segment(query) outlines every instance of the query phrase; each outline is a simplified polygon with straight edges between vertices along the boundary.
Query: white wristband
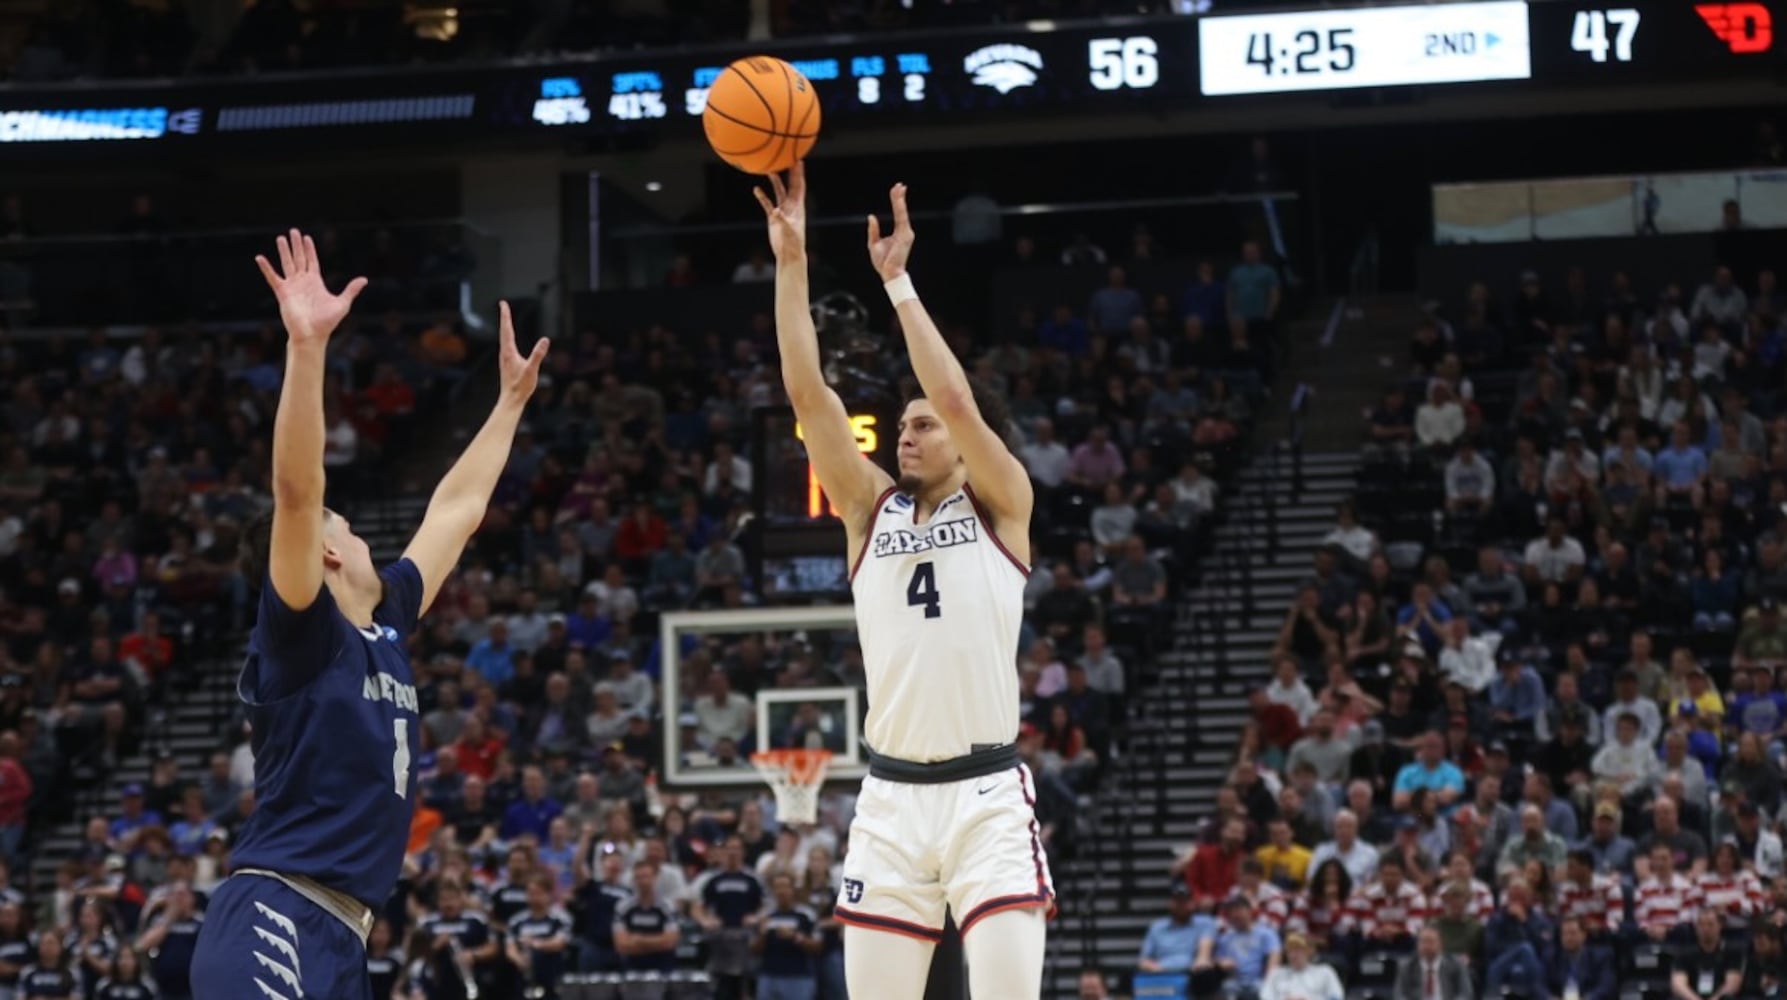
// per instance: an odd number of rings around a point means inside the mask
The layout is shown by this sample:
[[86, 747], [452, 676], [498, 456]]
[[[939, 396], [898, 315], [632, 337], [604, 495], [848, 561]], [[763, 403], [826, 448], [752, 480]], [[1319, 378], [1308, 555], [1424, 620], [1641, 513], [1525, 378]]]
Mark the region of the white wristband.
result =
[[896, 309], [905, 301], [918, 299], [910, 274], [903, 273], [897, 277], [884, 283], [884, 287], [892, 304]]

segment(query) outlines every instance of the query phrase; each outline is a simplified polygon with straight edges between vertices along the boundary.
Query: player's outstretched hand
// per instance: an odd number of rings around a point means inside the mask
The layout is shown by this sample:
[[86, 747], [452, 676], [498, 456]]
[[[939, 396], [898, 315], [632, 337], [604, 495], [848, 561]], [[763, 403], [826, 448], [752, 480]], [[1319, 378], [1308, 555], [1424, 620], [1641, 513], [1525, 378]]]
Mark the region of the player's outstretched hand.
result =
[[505, 300], [499, 304], [500, 320], [499, 328], [500, 348], [501, 393], [508, 402], [525, 403], [532, 395], [537, 387], [539, 371], [549, 351], [549, 340], [543, 337], [536, 341], [528, 355], [522, 356], [517, 347], [510, 306]]
[[878, 218], [873, 214], [869, 215], [867, 223], [868, 252], [873, 265], [884, 282], [892, 280], [905, 273], [908, 258], [915, 240], [915, 235], [911, 225], [906, 201], [907, 187], [902, 183], [897, 183], [889, 190], [894, 224], [892, 232], [886, 237], [882, 236]]
[[786, 181], [777, 173], [768, 174], [773, 194], [766, 193], [762, 188], [753, 188], [753, 193], [766, 215], [771, 248], [778, 260], [795, 259], [804, 254], [806, 217], [804, 201], [806, 188], [803, 162], [797, 161], [787, 173]]
[[356, 277], [338, 294], [330, 293], [324, 283], [322, 267], [313, 239], [295, 228], [276, 240], [280, 266], [276, 270], [264, 255], [257, 255], [255, 259], [265, 279], [276, 295], [283, 323], [293, 344], [324, 344], [349, 311], [354, 301], [367, 284], [366, 278]]

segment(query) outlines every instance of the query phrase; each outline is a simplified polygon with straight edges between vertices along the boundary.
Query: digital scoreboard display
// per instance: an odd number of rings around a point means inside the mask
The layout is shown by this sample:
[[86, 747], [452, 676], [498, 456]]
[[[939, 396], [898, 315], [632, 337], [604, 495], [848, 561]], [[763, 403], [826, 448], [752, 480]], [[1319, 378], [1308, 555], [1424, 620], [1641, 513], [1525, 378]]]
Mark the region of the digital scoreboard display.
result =
[[1541, 94], [1565, 87], [1731, 80], [1780, 87], [1786, 62], [1777, 30], [1787, 0], [1702, 3], [1656, 0], [1619, 4], [1558, 0], [1462, 0], [1458, 2], [1351, 7], [1329, 6], [1235, 14], [1012, 24], [953, 31], [792, 40], [657, 53], [619, 53], [555, 62], [369, 70], [251, 78], [0, 87], [0, 148], [160, 147], [236, 141], [335, 135], [361, 142], [570, 139], [660, 135], [697, 137], [708, 90], [728, 62], [757, 53], [785, 58], [810, 79], [821, 100], [827, 129], [1176, 110], [1215, 106], [1238, 99], [1284, 97], [1371, 88], [1497, 86]]

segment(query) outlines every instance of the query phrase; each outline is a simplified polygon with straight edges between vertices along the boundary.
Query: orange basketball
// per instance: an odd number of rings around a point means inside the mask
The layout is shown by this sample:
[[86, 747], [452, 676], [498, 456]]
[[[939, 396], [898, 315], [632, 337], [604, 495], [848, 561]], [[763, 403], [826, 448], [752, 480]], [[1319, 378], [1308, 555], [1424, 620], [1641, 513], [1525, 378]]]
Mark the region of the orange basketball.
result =
[[762, 175], [786, 170], [809, 153], [818, 136], [822, 115], [814, 88], [804, 75], [781, 59], [755, 55], [734, 62], [721, 73], [710, 88], [703, 117], [704, 130], [712, 148], [723, 160], [746, 173]]

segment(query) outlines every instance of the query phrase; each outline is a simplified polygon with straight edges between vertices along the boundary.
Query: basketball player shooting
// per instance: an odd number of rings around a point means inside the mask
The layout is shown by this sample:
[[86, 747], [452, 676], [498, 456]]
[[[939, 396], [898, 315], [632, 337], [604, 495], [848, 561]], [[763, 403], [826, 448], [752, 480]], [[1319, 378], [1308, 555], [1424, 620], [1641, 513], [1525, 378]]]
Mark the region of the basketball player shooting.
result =
[[274, 425], [272, 514], [252, 525], [245, 540], [244, 571], [262, 584], [259, 611], [237, 687], [252, 724], [256, 806], [232, 851], [233, 874], [214, 892], [191, 966], [196, 1000], [373, 1000], [364, 947], [377, 909], [383, 906], [399, 875], [412, 820], [420, 723], [406, 641], [481, 521], [548, 349], [543, 339], [524, 357], [518, 352], [507, 304], [501, 309], [500, 396], [487, 421], [437, 488], [419, 530], [400, 560], [380, 570], [346, 518], [325, 508], [323, 387], [327, 344], [367, 281], [356, 277], [339, 294], [327, 291], [313, 240], [295, 230], [278, 240], [278, 269], [261, 256], [256, 261], [277, 298], [288, 339], [284, 379]]
[[1016, 650], [1028, 564], [1033, 493], [1028, 476], [1000, 435], [1008, 420], [1002, 400], [969, 379], [915, 293], [906, 265], [914, 240], [903, 184], [891, 189], [893, 230], [883, 237], [877, 218], [868, 219], [868, 250], [897, 312], [922, 395], [907, 402], [899, 423], [898, 480], [860, 455], [842, 400], [825, 382], [808, 300], [803, 165], [796, 163], [786, 180], [771, 174], [773, 197], [758, 189], [776, 259], [776, 318], [784, 381], [820, 484], [845, 524], [858, 631], [867, 673], [869, 710], [865, 730], [869, 764], [852, 824], [836, 916], [845, 924], [846, 985], [853, 1000], [918, 998], [949, 910], [962, 931], [972, 996], [1008, 1000], [1039, 997], [1052, 884], [1037, 833], [1031, 777], [1014, 747], [1020, 721]]

